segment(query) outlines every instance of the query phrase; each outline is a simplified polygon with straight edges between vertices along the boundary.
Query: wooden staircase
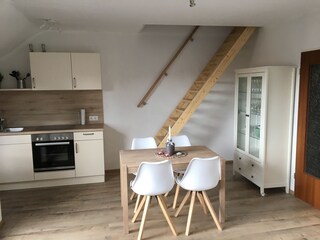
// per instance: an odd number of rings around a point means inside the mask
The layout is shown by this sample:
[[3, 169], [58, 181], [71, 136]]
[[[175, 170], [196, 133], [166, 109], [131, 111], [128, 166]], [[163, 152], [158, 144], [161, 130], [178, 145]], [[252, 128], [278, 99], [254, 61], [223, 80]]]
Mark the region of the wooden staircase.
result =
[[193, 113], [201, 103], [223, 73], [249, 39], [255, 30], [255, 27], [235, 27], [203, 70], [195, 81], [191, 87], [161, 128], [155, 136], [158, 146], [163, 147], [166, 143], [168, 132], [168, 127], [171, 126], [171, 131], [172, 135], [176, 135], [179, 133], [190, 118]]

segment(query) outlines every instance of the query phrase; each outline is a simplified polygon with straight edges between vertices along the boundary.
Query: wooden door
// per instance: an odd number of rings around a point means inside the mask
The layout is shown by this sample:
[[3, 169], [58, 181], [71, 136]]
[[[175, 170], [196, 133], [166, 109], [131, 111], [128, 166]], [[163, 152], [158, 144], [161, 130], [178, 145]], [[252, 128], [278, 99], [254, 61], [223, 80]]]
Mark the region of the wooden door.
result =
[[297, 153], [295, 187], [295, 196], [309, 203], [315, 207], [320, 209], [320, 50], [315, 51], [303, 52], [301, 55], [300, 89], [299, 102], [298, 125]]

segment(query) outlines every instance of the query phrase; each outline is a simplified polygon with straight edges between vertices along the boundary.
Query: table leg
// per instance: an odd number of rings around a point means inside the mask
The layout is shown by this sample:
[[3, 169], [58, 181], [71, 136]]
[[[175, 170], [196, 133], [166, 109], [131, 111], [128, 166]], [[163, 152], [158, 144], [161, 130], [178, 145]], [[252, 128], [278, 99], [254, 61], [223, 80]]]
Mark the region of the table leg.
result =
[[219, 219], [220, 223], [224, 223], [225, 221], [225, 160], [221, 160], [221, 177], [219, 193]]
[[127, 234], [129, 233], [128, 214], [128, 176], [127, 169], [126, 165], [121, 165], [120, 169], [121, 183], [121, 203], [123, 211], [123, 229], [125, 234]]

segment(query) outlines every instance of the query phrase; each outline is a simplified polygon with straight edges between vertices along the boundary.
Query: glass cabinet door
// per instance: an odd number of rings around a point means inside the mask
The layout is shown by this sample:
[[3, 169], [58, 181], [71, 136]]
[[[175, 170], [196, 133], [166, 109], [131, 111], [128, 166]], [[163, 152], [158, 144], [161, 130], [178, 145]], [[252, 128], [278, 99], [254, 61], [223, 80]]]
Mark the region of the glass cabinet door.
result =
[[247, 98], [247, 93], [248, 77], [239, 77], [238, 82], [238, 101], [237, 130], [237, 148], [241, 149], [241, 150], [245, 151], [246, 141], [246, 131], [247, 133], [246, 124], [246, 118]]
[[249, 153], [254, 156], [258, 158], [259, 158], [260, 154], [260, 147], [261, 119], [261, 104], [262, 82], [262, 76], [253, 76], [251, 77], [250, 98], [250, 120], [249, 141]]

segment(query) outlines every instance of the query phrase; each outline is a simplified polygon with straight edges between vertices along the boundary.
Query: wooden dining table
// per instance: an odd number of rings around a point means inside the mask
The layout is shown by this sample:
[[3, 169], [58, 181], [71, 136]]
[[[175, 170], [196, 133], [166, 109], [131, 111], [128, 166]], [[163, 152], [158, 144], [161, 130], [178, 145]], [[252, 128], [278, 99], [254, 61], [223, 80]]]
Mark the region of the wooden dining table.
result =
[[[218, 156], [219, 155], [205, 146], [191, 146], [189, 147], [177, 147], [175, 152], [181, 152], [181, 155], [176, 155], [169, 157], [158, 155], [158, 152], [162, 150], [161, 148], [157, 149], [126, 150], [120, 150], [120, 170], [121, 192], [121, 203], [123, 211], [123, 229], [125, 234], [129, 234], [129, 223], [128, 200], [128, 175], [136, 172], [141, 162], [152, 162], [161, 161], [166, 159], [170, 159], [174, 170], [181, 170], [186, 169], [189, 163], [192, 158], [199, 157], [203, 158], [208, 157]], [[221, 178], [219, 186], [219, 220], [222, 224], [225, 220], [225, 160], [221, 157]]]

